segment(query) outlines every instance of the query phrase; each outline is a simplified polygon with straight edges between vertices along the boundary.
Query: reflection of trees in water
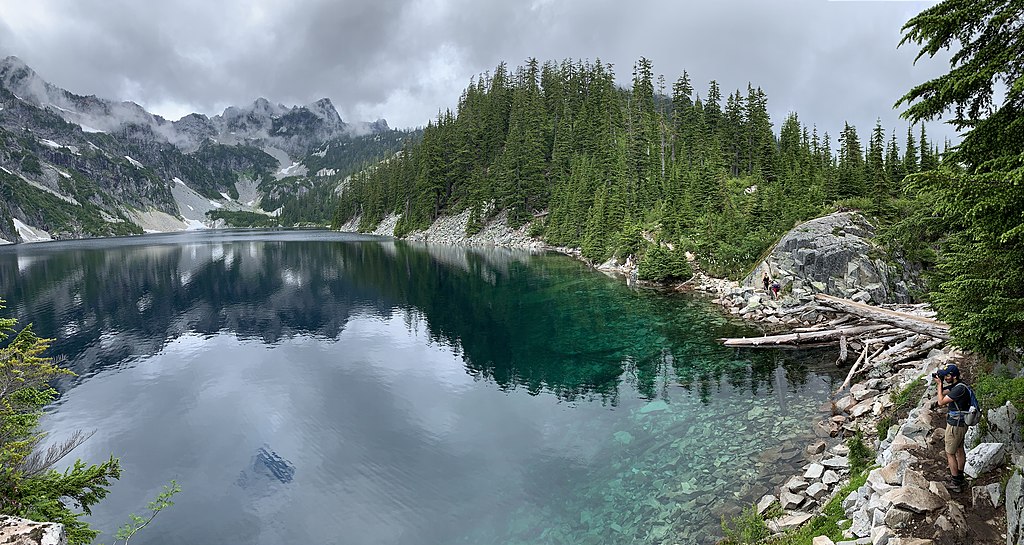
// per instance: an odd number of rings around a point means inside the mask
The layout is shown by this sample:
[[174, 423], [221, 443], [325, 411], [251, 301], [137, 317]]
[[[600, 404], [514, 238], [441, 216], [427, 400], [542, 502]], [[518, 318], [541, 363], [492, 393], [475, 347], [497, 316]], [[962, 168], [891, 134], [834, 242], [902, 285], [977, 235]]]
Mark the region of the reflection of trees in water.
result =
[[[757, 393], [762, 388], [772, 389], [776, 360], [766, 353], [745, 353], [721, 347], [714, 338], [738, 333], [738, 327], [691, 299], [630, 290], [616, 281], [589, 273], [581, 264], [561, 256], [536, 256], [504, 249], [414, 245], [400, 242], [278, 241], [271, 239], [151, 245], [73, 247], [51, 253], [40, 247], [0, 255], [0, 289], [21, 321], [31, 318], [40, 334], [57, 337], [53, 352], [68, 355], [76, 371], [86, 374], [158, 351], [169, 341], [187, 332], [209, 335], [224, 331], [270, 343], [299, 334], [336, 339], [354, 314], [389, 317], [397, 311], [406, 317], [408, 328], [417, 316], [423, 316], [430, 340], [461, 353], [468, 373], [506, 389], [523, 388], [532, 393], [549, 391], [566, 400], [589, 398], [616, 404], [620, 381], [630, 382], [645, 398], [665, 397], [668, 384], [679, 382], [707, 402], [725, 385]], [[791, 358], [782, 359], [790, 385], [806, 381], [806, 366]]]

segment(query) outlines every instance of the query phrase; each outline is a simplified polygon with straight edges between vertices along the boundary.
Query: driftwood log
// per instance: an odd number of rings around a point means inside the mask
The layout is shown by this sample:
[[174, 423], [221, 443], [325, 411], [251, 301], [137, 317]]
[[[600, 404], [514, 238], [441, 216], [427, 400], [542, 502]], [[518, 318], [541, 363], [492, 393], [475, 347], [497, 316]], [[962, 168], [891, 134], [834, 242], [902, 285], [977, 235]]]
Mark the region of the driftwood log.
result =
[[[815, 298], [819, 308], [827, 308], [840, 315], [827, 322], [793, 329], [790, 333], [757, 337], [720, 339], [725, 346], [740, 347], [801, 347], [839, 345], [839, 357], [836, 365], [846, 364], [850, 352], [855, 350], [860, 352], [838, 392], [848, 387], [854, 376], [874, 366], [894, 366], [920, 358], [949, 339], [949, 325], [932, 318], [898, 310], [892, 310], [818, 293]], [[911, 311], [922, 311], [919, 307], [909, 307]]]
[[843, 336], [852, 336], [887, 329], [891, 326], [884, 324], [874, 324], [818, 331], [800, 332], [759, 337], [731, 338], [720, 339], [725, 346], [744, 347], [775, 346], [785, 344], [819, 343], [825, 341], [838, 341]]
[[823, 294], [816, 294], [815, 299], [820, 302], [842, 312], [862, 317], [875, 322], [888, 324], [903, 329], [927, 335], [938, 339], [949, 340], [949, 326], [940, 321], [907, 313], [895, 311]]

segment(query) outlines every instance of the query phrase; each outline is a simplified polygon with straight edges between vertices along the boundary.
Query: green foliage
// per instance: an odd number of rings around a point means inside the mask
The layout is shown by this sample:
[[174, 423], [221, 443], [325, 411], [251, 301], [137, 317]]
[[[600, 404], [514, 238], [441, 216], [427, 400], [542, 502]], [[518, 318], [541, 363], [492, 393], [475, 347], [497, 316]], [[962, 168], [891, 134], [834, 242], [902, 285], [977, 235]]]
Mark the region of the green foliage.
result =
[[[1006, 348], [1017, 349], [1024, 347], [1024, 241], [1024, 122], [1024, 7], [1020, 2], [1007, 0], [946, 0], [921, 12], [906, 23], [902, 42], [920, 45], [918, 59], [955, 47], [947, 73], [912, 88], [896, 105], [908, 105], [902, 116], [916, 123], [952, 113], [951, 124], [965, 130], [961, 144], [949, 152], [941, 165], [937, 165], [922, 128], [920, 143], [922, 173], [910, 177], [911, 184], [935, 197], [929, 210], [947, 222], [950, 234], [943, 242], [937, 278], [938, 291], [931, 297], [941, 317], [950, 324], [953, 343], [989, 356]], [[1004, 85], [1005, 93], [994, 93], [997, 82]], [[1002, 104], [995, 104], [995, 97], [1002, 95]]]
[[781, 510], [776, 504], [774, 509], [765, 512], [765, 516], [758, 514], [756, 505], [750, 505], [742, 510], [740, 514], [732, 517], [728, 521], [724, 515], [720, 524], [725, 539], [718, 541], [718, 545], [738, 545], [758, 543], [773, 534], [764, 520], [781, 515]]
[[890, 427], [895, 423], [904, 419], [912, 408], [920, 398], [927, 386], [927, 382], [922, 378], [918, 378], [908, 384], [898, 392], [891, 396], [892, 406], [886, 411], [876, 424], [877, 437], [881, 440], [886, 438]]
[[638, 279], [656, 282], [662, 282], [686, 280], [693, 276], [693, 271], [683, 252], [678, 246], [672, 250], [656, 243], [648, 248], [638, 264]]
[[847, 440], [847, 446], [849, 450], [848, 456], [850, 467], [851, 474], [857, 474], [865, 471], [874, 461], [875, 454], [871, 448], [865, 443], [862, 431], [858, 430], [855, 434]]
[[[706, 268], [714, 274], [738, 275], [796, 222], [820, 215], [839, 194], [829, 135], [822, 140], [793, 115], [786, 120], [779, 143], [774, 137], [765, 92], [752, 86], [729, 96], [723, 113], [717, 83], [711, 82], [706, 105], [698, 99], [685, 74], [673, 88], [671, 100], [655, 92], [651, 61], [642, 58], [635, 66], [632, 89], [617, 89], [611, 67], [600, 62], [539, 63], [531, 59], [511, 75], [504, 63], [466, 88], [456, 112], [444, 111], [424, 129], [420, 143], [407, 145], [401, 154], [354, 176], [341, 193], [334, 216], [335, 226], [360, 217], [360, 229], [371, 229], [390, 214], [400, 214], [396, 235], [428, 227], [438, 216], [471, 209], [468, 232], [473, 233], [486, 221], [505, 211], [511, 226], [521, 225], [537, 212], [548, 210], [542, 235], [549, 244], [578, 247], [590, 261], [641, 253], [640, 226], [666, 242], [688, 237]], [[843, 166], [860, 181], [868, 178], [855, 130], [847, 126], [843, 142], [849, 141], [850, 163]], [[845, 196], [867, 198], [873, 188], [859, 182], [842, 189]], [[485, 218], [482, 203], [494, 203]], [[886, 171], [876, 160], [873, 173]]]
[[152, 501], [147, 504], [147, 508], [150, 513], [148, 517], [139, 516], [133, 513], [129, 515], [129, 521], [119, 528], [115, 536], [115, 544], [119, 541], [123, 541], [123, 545], [128, 545], [132, 537], [154, 520], [157, 515], [163, 510], [174, 505], [174, 502], [170, 499], [182, 490], [176, 481], [172, 480], [169, 485], [165, 485], [162, 492]]
[[1010, 401], [1020, 414], [1024, 414], [1024, 377], [1015, 377], [1011, 375], [986, 374], [979, 375], [971, 384], [977, 398], [982, 407], [989, 409], [999, 407]]
[[218, 210], [209, 210], [206, 214], [211, 220], [218, 220], [223, 219], [229, 226], [236, 227], [256, 228], [257, 227], [276, 227], [279, 225], [278, 218], [259, 213], [244, 211], [229, 211], [216, 209]]
[[43, 407], [54, 400], [58, 392], [49, 386], [52, 380], [72, 373], [55, 365], [51, 359], [42, 356], [51, 340], [35, 337], [30, 325], [15, 333], [16, 320], [0, 317], [0, 366], [0, 512], [39, 521], [52, 521], [64, 524], [70, 544], [88, 544], [98, 534], [79, 518], [91, 512], [91, 506], [105, 497], [112, 480], [120, 477], [119, 461], [112, 457], [100, 465], [87, 465], [79, 459], [63, 473], [50, 468], [85, 439], [80, 433], [40, 454], [33, 451], [44, 436], [37, 428]]
[[24, 172], [37, 175], [42, 175], [43, 173], [38, 159], [35, 155], [27, 154], [22, 159], [21, 164], [21, 168]]
[[[0, 170], [0, 201], [17, 204], [34, 224], [56, 236], [65, 234], [99, 236], [110, 236], [134, 234], [142, 234], [142, 228], [128, 220], [120, 210], [110, 212], [86, 199], [97, 191], [93, 185], [87, 183], [79, 176], [73, 176], [75, 195], [80, 188], [85, 197], [78, 205], [66, 201], [51, 193], [33, 186], [18, 177]], [[103, 214], [115, 220], [109, 222]]]

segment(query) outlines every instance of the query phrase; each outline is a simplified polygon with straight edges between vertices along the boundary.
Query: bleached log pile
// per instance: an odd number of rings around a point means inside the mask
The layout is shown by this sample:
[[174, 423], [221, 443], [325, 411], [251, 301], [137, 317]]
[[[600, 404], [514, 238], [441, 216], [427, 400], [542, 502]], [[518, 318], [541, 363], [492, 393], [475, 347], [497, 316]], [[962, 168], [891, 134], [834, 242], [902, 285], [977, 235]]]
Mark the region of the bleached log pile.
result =
[[793, 347], [835, 345], [839, 347], [838, 365], [846, 364], [850, 352], [859, 354], [838, 392], [849, 386], [854, 376], [871, 368], [883, 366], [896, 367], [924, 356], [933, 349], [941, 347], [949, 337], [949, 326], [934, 318], [934, 314], [925, 305], [904, 305], [890, 309], [821, 294], [814, 297], [819, 309], [826, 307], [839, 315], [834, 319], [809, 326], [794, 328], [788, 333], [758, 337], [730, 338], [720, 339], [725, 346], [742, 347]]

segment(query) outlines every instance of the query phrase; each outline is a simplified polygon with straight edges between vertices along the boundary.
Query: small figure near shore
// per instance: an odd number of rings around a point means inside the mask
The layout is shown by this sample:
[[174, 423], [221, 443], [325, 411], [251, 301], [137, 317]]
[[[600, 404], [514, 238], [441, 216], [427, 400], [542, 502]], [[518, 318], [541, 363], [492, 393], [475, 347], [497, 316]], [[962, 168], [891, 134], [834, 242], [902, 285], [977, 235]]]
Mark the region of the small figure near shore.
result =
[[950, 410], [944, 435], [946, 457], [950, 473], [950, 477], [945, 487], [954, 492], [961, 492], [966, 485], [964, 470], [966, 459], [964, 443], [967, 425], [961, 413], [967, 411], [971, 404], [970, 393], [967, 385], [960, 380], [960, 372], [957, 366], [953, 364], [948, 364], [932, 374], [937, 386], [937, 402], [941, 407], [952, 403], [956, 410]]
[[771, 291], [773, 300], [779, 300], [779, 294], [781, 286], [778, 280], [774, 280], [771, 284]]
[[769, 288], [771, 281], [771, 279], [767, 271], [763, 274], [762, 282], [763, 282], [764, 289], [766, 294], [770, 294]]

